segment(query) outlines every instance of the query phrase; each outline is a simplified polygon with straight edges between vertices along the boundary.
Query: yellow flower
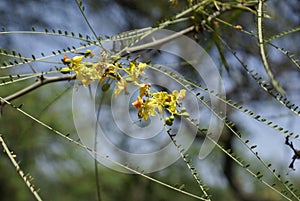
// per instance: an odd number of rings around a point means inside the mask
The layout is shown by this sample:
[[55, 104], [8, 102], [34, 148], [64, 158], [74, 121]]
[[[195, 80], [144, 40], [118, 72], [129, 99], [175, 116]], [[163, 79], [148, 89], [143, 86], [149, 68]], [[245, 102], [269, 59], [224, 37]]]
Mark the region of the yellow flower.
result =
[[70, 68], [76, 71], [79, 67], [80, 68], [81, 63], [83, 58], [83, 56], [75, 56], [71, 59], [71, 63]]
[[125, 90], [129, 83], [122, 79], [123, 80], [118, 81], [117, 84], [117, 89], [115, 89], [114, 93], [116, 96], [121, 92], [124, 90]]
[[139, 96], [138, 96], [136, 101], [131, 104], [138, 109], [142, 107], [143, 103], [143, 99]]
[[130, 68], [129, 69], [130, 73], [134, 73], [136, 68], [136, 66], [135, 62], [131, 61], [130, 62], [130, 67], [129, 65]]
[[183, 89], [178, 92], [177, 90], [174, 90], [172, 93], [176, 98], [177, 99], [183, 100], [184, 99], [186, 94], [186, 90]]
[[[156, 116], [156, 109], [158, 105], [157, 104], [156, 100], [152, 98], [148, 98], [139, 110], [139, 114], [138, 112], [140, 118], [142, 117], [143, 118], [146, 120], [148, 120], [149, 116]], [[141, 114], [141, 117], [140, 116]]]
[[178, 100], [180, 100], [184, 99], [186, 91], [181, 89], [179, 93], [177, 90], [174, 90], [171, 95], [166, 92], [157, 92], [152, 94], [153, 98], [155, 98], [158, 104], [157, 108], [159, 112], [159, 113], [163, 113], [163, 109], [165, 109], [169, 111], [170, 113], [175, 114], [179, 114], [178, 109], [177, 111], [177, 106], [180, 106], [180, 104]]
[[87, 66], [81, 64], [80, 66], [82, 66], [76, 70], [77, 79], [81, 80], [82, 84], [86, 87], [87, 86], [91, 83], [96, 79], [99, 79], [99, 75], [98, 71], [94, 68], [85, 67]]
[[135, 62], [136, 61], [130, 61], [129, 68], [126, 68], [125, 70], [128, 75], [126, 79], [129, 82], [133, 82], [137, 85], [139, 85], [138, 81], [139, 81], [140, 74], [144, 74], [144, 71], [147, 65], [148, 64], [142, 63], [140, 62], [137, 66]]
[[149, 116], [155, 116], [156, 114], [157, 103], [155, 99], [151, 98], [149, 98], [145, 101], [139, 96], [138, 96], [136, 101], [131, 104], [138, 109], [138, 117], [141, 118], [145, 118], [143, 119], [148, 120], [149, 118]]
[[140, 95], [141, 97], [145, 95], [146, 96], [148, 96], [150, 92], [149, 91], [150, 86], [151, 88], [151, 84], [149, 83], [145, 84], [147, 83], [144, 83], [139, 85], [140, 87]]
[[145, 63], [139, 62], [138, 67], [138, 69], [140, 73], [144, 73], [144, 71], [147, 66], [147, 64]]

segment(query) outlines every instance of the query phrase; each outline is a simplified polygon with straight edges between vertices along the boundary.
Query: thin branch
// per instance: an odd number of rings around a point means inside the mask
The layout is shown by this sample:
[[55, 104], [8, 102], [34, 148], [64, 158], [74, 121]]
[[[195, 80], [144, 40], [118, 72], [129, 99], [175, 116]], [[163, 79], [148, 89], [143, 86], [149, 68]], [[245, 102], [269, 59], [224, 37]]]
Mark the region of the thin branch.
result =
[[292, 157], [292, 161], [289, 166], [289, 168], [293, 169], [294, 170], [295, 170], [294, 165], [294, 163], [296, 159], [300, 159], [300, 150], [295, 149], [292, 142], [289, 142], [289, 136], [286, 136], [285, 144], [289, 146], [294, 152], [294, 156]]
[[[40, 76], [38, 77], [36, 82], [33, 84], [14, 93], [2, 99], [4, 99], [5, 100], [0, 100], [0, 106], [5, 105], [5, 101], [9, 102], [26, 94], [44, 85], [49, 83], [61, 81], [72, 80], [76, 78], [76, 75], [68, 75], [66, 76], [62, 76], [50, 77]], [[152, 48], [156, 46], [161, 45], [174, 39], [181, 36], [194, 30], [194, 26], [190, 26], [190, 27], [175, 33], [167, 37], [157, 40], [153, 40], [155, 41], [145, 44], [144, 44], [137, 46], [125, 48], [122, 52], [125, 54], [128, 54], [142, 50]]]
[[261, 58], [266, 72], [267, 72], [268, 76], [269, 77], [271, 82], [274, 87], [280, 94], [284, 94], [285, 93], [281, 86], [280, 85], [276, 80], [270, 68], [268, 63], [266, 54], [265, 52], [263, 34], [263, 0], [259, 0], [258, 2], [257, 17], [257, 25], [258, 39], [258, 43], [260, 51]]
[[128, 54], [142, 50], [143, 50], [155, 47], [156, 46], [161, 45], [170, 41], [181, 36], [194, 30], [194, 26], [191, 26], [187, 28], [173, 34], [164, 38], [157, 40], [153, 40], [153, 42], [148, 43], [132, 47], [125, 48], [123, 51], [126, 54]]
[[43, 76], [39, 76], [36, 81], [36, 82], [31, 85], [20, 90], [0, 100], [0, 106], [2, 106], [6, 104], [6, 101], [9, 102], [22, 96], [40, 87], [49, 83], [63, 81], [72, 80], [76, 78], [76, 75], [63, 75], [65, 76], [47, 77]]
[[[94, 158], [95, 176], [96, 183], [97, 197], [98, 201], [102, 201], [101, 186], [101, 180], [98, 166], [99, 164], [97, 160], [97, 154], [95, 154], [94, 153]], [[94, 148], [95, 152], [96, 153], [98, 152], [97, 148], [97, 140], [98, 126], [100, 115], [101, 108], [105, 95], [105, 91], [103, 91], [103, 95], [101, 96], [100, 101], [98, 105], [99, 105], [97, 111], [97, 118], [96, 123], [97, 121], [97, 126], [95, 128]], [[91, 97], [92, 99], [92, 94]]]
[[97, 35], [90, 23], [83, 11], [83, 10], [80, 4], [80, 1], [76, 0], [75, 1], [83, 17], [89, 28], [92, 32], [93, 34], [96, 38], [96, 40], [98, 36]]
[[[257, 198], [254, 194], [248, 193], [243, 190], [243, 188], [242, 184], [237, 175], [234, 168], [234, 162], [229, 156], [225, 154], [224, 158], [223, 169], [224, 176], [225, 176], [228, 182], [230, 187], [233, 191], [236, 198], [241, 201], [262, 201], [262, 198]], [[229, 149], [233, 152], [234, 152], [234, 148], [233, 143], [234, 141], [234, 137], [233, 133], [228, 130], [222, 134], [224, 135], [221, 139], [223, 143], [224, 149]], [[238, 129], [235, 125], [233, 128], [234, 130], [238, 130]], [[266, 201], [268, 200], [267, 198]]]
[[35, 189], [33, 185], [30, 181], [31, 180], [29, 176], [26, 176], [22, 170], [21, 169], [19, 165], [16, 161], [15, 158], [16, 156], [10, 151], [0, 133], [0, 143], [2, 144], [3, 150], [9, 158], [13, 165], [16, 169], [16, 170], [23, 180], [31, 192], [38, 201], [42, 201], [42, 200], [38, 193]]
[[98, 42], [99, 42], [99, 46], [103, 49], [106, 49], [102, 46], [101, 42], [101, 38], [99, 38], [91, 24], [84, 12], [84, 10], [80, 3], [80, 1], [76, 0], [75, 1], [79, 9], [81, 14], [89, 28]]

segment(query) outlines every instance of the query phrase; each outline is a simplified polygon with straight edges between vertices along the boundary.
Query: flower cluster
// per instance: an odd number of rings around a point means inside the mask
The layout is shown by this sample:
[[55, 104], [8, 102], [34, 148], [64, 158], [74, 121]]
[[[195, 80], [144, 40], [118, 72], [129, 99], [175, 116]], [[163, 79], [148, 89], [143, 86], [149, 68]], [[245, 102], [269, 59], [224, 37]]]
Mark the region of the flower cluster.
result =
[[141, 85], [139, 83], [141, 79], [141, 74], [145, 74], [145, 72], [144, 71], [147, 66], [147, 64], [140, 62], [138, 63], [134, 60], [133, 60], [129, 62], [129, 67], [127, 68], [122, 68], [122, 69], [125, 73], [125, 75], [121, 77], [121, 78], [117, 83], [117, 89], [115, 89], [114, 94], [117, 95], [127, 87], [129, 83], [132, 83], [137, 86]]
[[[74, 58], [69, 58], [65, 55], [62, 61], [67, 67], [61, 69], [61, 73], [65, 73], [76, 72], [76, 78], [80, 80], [85, 87], [89, 85], [96, 80], [98, 80], [100, 85], [106, 78], [111, 79], [116, 81], [116, 88], [113, 93], [116, 95], [127, 89], [125, 88], [131, 83], [138, 87], [140, 93], [135, 102], [131, 104], [138, 109], [138, 117], [148, 120], [150, 116], [156, 116], [158, 112], [162, 116], [166, 110], [172, 115], [165, 119], [166, 125], [172, 125], [174, 119], [174, 115], [187, 116], [189, 115], [181, 105], [180, 101], [184, 99], [186, 91], [182, 90], [179, 91], [175, 90], [171, 93], [163, 92], [150, 92], [151, 84], [142, 82], [142, 74], [145, 74], [145, 70], [147, 67], [147, 63], [137, 62], [137, 58], [131, 60], [127, 63], [122, 63], [117, 60], [113, 62], [109, 60], [107, 54], [104, 52], [101, 59], [96, 62], [84, 62], [82, 58], [93, 57], [92, 51], [88, 50], [84, 53], [78, 53], [82, 55], [72, 57]], [[107, 83], [102, 86], [102, 90], [105, 91], [111, 86]]]
[[189, 115], [186, 111], [185, 113], [185, 108], [181, 108], [181, 110], [178, 109], [182, 106], [180, 101], [184, 99], [186, 92], [186, 90], [181, 90], [179, 91], [175, 90], [171, 93], [168, 93], [164, 91], [151, 93], [150, 90], [151, 84], [144, 84], [140, 86], [140, 94], [137, 98], [135, 102], [131, 104], [138, 109], [138, 117], [143, 119], [148, 120], [149, 116], [156, 116], [157, 112], [162, 115], [163, 115], [165, 110], [167, 110], [170, 114], [171, 112], [171, 116], [166, 118], [165, 121], [167, 125], [172, 125], [172, 124], [174, 120], [174, 115], [185, 116], [189, 116]]
[[[141, 62], [136, 62], [136, 60], [130, 60], [128, 67], [116, 61], [113, 62], [108, 59], [106, 54], [103, 52], [103, 57], [96, 62], [83, 62], [83, 58], [96, 56], [92, 54], [91, 50], [88, 50], [84, 53], [78, 53], [82, 56], [75, 56], [70, 59], [66, 54], [62, 60], [63, 64], [69, 67], [62, 68], [60, 72], [65, 73], [69, 73], [73, 71], [76, 73], [76, 78], [80, 80], [85, 87], [87, 86], [96, 80], [99, 80], [100, 85], [106, 78], [110, 78], [117, 81], [117, 88], [115, 91], [115, 95], [117, 95], [126, 88], [127, 85], [132, 82], [136, 85], [139, 85], [140, 75], [144, 74], [144, 70], [147, 65]], [[121, 72], [126, 75], [121, 76]]]
[[88, 50], [82, 55], [84, 56], [74, 56], [74, 57], [70, 59], [65, 55], [63, 59], [62, 60], [63, 64], [67, 65], [69, 67], [65, 68], [62, 68], [60, 72], [65, 73], [73, 71], [76, 73], [76, 78], [80, 80], [85, 87], [89, 85], [96, 80], [100, 80], [99, 81], [101, 84], [106, 77], [118, 80], [120, 79], [120, 76], [117, 70], [117, 66], [113, 64], [109, 63], [105, 61], [91, 62], [83, 62], [83, 58], [91, 57], [95, 56], [90, 52], [92, 51]]

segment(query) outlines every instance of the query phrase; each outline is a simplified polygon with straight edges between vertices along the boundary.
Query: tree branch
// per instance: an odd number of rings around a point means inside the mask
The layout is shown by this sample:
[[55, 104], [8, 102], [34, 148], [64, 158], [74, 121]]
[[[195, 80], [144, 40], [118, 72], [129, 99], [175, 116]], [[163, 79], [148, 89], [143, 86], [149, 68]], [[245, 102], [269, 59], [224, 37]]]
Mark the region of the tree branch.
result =
[[300, 150], [295, 149], [292, 142], [289, 142], [289, 136], [286, 136], [285, 144], [289, 146], [294, 152], [294, 156], [292, 157], [292, 161], [289, 166], [289, 168], [293, 169], [294, 170], [295, 170], [294, 165], [294, 163], [296, 159], [300, 159]]
[[[0, 106], [2, 106], [13, 100], [18, 98], [42, 86], [49, 83], [61, 81], [72, 80], [76, 78], [76, 75], [68, 75], [66, 76], [47, 77], [41, 76], [37, 77], [37, 79], [35, 83], [12, 94], [4, 98], [0, 98]], [[153, 42], [148, 43], [132, 47], [128, 47], [122, 50], [121, 53], [125, 54], [125, 55], [142, 50], [148, 49], [168, 42], [176, 38], [181, 36], [194, 30], [194, 26], [191, 26], [187, 28], [173, 34], [164, 38], [158, 40], [154, 40]]]
[[63, 81], [72, 80], [76, 78], [76, 77], [75, 73], [74, 75], [68, 75], [52, 77], [46, 77], [42, 75], [42, 76], [37, 77], [37, 78], [36, 82], [31, 85], [27, 86], [27, 87], [20, 90], [4, 98], [1, 98], [0, 96], [0, 106], [2, 106], [13, 100], [18, 98], [40, 87], [49, 83]]
[[191, 26], [187, 28], [173, 34], [167, 37], [157, 40], [154, 39], [153, 42], [148, 43], [136, 46], [126, 48], [123, 50], [121, 51], [124, 52], [126, 54], [128, 54], [142, 50], [143, 50], [155, 47], [156, 46], [161, 45], [170, 41], [185, 34], [190, 32], [194, 30], [194, 26]]
[[275, 78], [272, 72], [268, 63], [266, 54], [265, 52], [263, 34], [263, 16], [264, 18], [263, 9], [263, 0], [259, 0], [258, 2], [257, 17], [257, 24], [258, 44], [263, 65], [267, 74], [270, 79], [271, 83], [276, 90], [281, 94], [284, 95], [285, 93], [281, 86], [280, 85]]
[[42, 201], [41, 197], [40, 196], [36, 190], [35, 190], [34, 186], [31, 182], [31, 177], [26, 175], [25, 174], [21, 169], [18, 163], [15, 159], [16, 155], [11, 151], [9, 149], [1, 135], [0, 133], [0, 144], [2, 145], [3, 149], [3, 151], [9, 158], [16, 170], [19, 174], [37, 201]]

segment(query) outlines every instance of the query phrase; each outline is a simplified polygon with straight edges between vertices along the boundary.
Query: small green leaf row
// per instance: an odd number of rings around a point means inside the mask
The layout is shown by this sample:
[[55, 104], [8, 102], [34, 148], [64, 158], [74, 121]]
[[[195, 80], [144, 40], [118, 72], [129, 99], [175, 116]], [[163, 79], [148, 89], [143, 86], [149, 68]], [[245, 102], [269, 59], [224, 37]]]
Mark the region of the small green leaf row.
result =
[[210, 197], [207, 191], [209, 190], [205, 185], [200, 178], [200, 176], [197, 172], [197, 171], [192, 163], [192, 160], [190, 159], [188, 154], [185, 154], [185, 150], [181, 148], [181, 145], [177, 143], [177, 142], [174, 137], [177, 135], [173, 133], [171, 128], [166, 130], [169, 136], [176, 148], [181, 157], [187, 166], [192, 175], [203, 193], [203, 198], [206, 199], [210, 200]]
[[[167, 70], [163, 69], [163, 66], [158, 66], [157, 68], [153, 68], [153, 69], [158, 71], [180, 83], [191, 91], [195, 91], [195, 89], [198, 89], [215, 97], [219, 100], [230, 106], [251, 117], [257, 121], [263, 123], [269, 127], [284, 134], [292, 137], [296, 139], [299, 138], [299, 134], [295, 134], [282, 126], [279, 126], [279, 125], [267, 120], [267, 118], [257, 114], [241, 105], [238, 103], [231, 100], [227, 100], [226, 97], [222, 96], [223, 95], [216, 94], [212, 91], [206, 88], [204, 88], [200, 85], [193, 82], [185, 79], [185, 78]], [[200, 94], [196, 93], [200, 100], [204, 100], [204, 96], [200, 96]], [[293, 109], [296, 110], [299, 108], [297, 106], [293, 106]], [[209, 102], [209, 100], [206, 101]], [[290, 107], [292, 107], [291, 104]]]
[[[213, 110], [208, 104], [210, 101], [204, 99], [206, 98], [199, 93], [198, 94], [194, 94], [202, 104], [206, 107], [215, 115], [221, 120], [223, 121], [226, 127], [232, 131], [239, 140], [241, 142], [247, 147], [263, 165], [263, 166], [267, 168], [272, 175], [277, 179], [279, 183], [283, 183], [279, 176], [275, 174], [275, 171], [270, 168], [270, 166], [263, 161], [258, 154], [259, 153], [252, 150], [257, 147], [257, 145], [249, 146], [246, 144], [250, 141], [249, 140], [247, 141], [243, 140], [240, 132], [233, 129], [234, 123], [227, 119], [226, 116], [222, 116], [225, 114], [218, 114], [218, 112]], [[175, 76], [178, 83], [180, 84], [192, 93], [193, 93], [195, 88], [202, 89], [202, 90], [210, 93], [211, 95], [214, 91], [210, 91], [206, 88], [204, 89], [194, 84], [191, 86], [192, 83], [179, 76]], [[170, 73], [170, 72], [165, 70], [161, 70], [161, 66], [159, 70], [159, 71], [166, 75], [169, 75], [172, 79], [174, 74]], [[261, 117], [258, 115], [254, 115], [254, 113], [248, 110], [246, 110], [247, 114], [252, 115], [250, 116], [255, 116], [255, 119], [259, 120]], [[234, 103], [232, 104], [230, 100], [228, 101], [224, 100], [229, 104], [233, 106], [233, 107], [240, 108], [241, 111], [241, 107]], [[293, 191], [293, 190], [288, 187], [288, 186], [283, 184], [293, 196], [296, 196]], [[244, 166], [242, 162], [240, 162], [239, 158], [234, 156], [233, 157], [237, 160], [242, 167]], [[251, 174], [260, 179], [260, 181], [262, 177], [261, 175], [257, 176], [251, 170]], [[272, 187], [272, 185], [267, 184], [270, 188], [274, 189], [282, 195], [279, 191]], [[283, 130], [280, 126], [279, 131]], [[215, 97], [221, 97], [219, 96], [215, 95], [217, 96]], [[195, 124], [196, 126], [200, 124]], [[278, 126], [274, 126], [275, 128]], [[264, 122], [264, 120], [261, 121]], [[223, 100], [225, 99], [220, 99]]]

